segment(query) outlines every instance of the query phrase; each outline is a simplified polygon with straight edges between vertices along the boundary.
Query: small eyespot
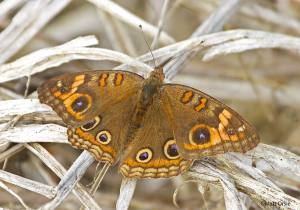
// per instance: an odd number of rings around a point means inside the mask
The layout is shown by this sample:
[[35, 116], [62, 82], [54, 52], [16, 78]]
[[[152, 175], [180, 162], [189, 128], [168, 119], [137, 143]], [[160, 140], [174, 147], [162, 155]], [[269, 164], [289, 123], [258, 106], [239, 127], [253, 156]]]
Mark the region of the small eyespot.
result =
[[81, 126], [81, 129], [84, 131], [89, 131], [96, 127], [100, 122], [101, 120], [100, 116], [95, 117], [93, 120], [92, 120], [86, 123], [85, 125]]
[[106, 130], [103, 130], [99, 132], [96, 136], [96, 140], [102, 144], [104, 144], [105, 145], [110, 143], [111, 141], [111, 136], [110, 132]]
[[176, 141], [174, 139], [170, 139], [172, 140], [169, 140], [165, 143], [164, 148], [164, 152], [165, 156], [169, 159], [176, 159], [180, 157], [180, 156], [177, 149]]
[[81, 112], [85, 110], [88, 105], [89, 101], [88, 103], [88, 100], [86, 96], [80, 96], [72, 102], [71, 106], [74, 112]]
[[59, 92], [63, 94], [68, 92], [69, 91], [68, 87], [64, 86], [64, 85], [60, 79], [59, 81], [57, 81], [56, 85], [58, 88], [58, 90], [61, 91]]
[[61, 88], [59, 89], [62, 94], [67, 93], [68, 92], [68, 88], [64, 86], [61, 86], [63, 87], [59, 87]]
[[196, 145], [201, 144], [205, 144], [209, 142], [210, 142], [210, 136], [211, 136], [209, 128], [205, 125], [201, 124], [197, 124], [199, 125], [196, 125], [190, 130], [189, 135], [189, 139], [190, 143]]
[[153, 153], [149, 148], [145, 148], [143, 149], [142, 149], [138, 152], [136, 156], [136, 160], [141, 163], [146, 163], [150, 161], [152, 159]]

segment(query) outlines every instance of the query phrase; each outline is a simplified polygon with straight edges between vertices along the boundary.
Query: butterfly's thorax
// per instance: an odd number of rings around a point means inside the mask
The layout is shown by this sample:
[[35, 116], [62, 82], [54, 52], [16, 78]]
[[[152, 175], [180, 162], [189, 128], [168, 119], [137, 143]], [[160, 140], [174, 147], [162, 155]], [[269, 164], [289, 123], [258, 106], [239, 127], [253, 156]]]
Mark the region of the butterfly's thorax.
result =
[[125, 143], [129, 143], [131, 139], [133, 139], [135, 133], [142, 125], [143, 118], [149, 107], [153, 102], [155, 97], [158, 97], [160, 89], [163, 83], [164, 76], [163, 73], [162, 68], [156, 68], [150, 75], [147, 79], [145, 79], [141, 89], [138, 96], [138, 101], [132, 118], [130, 127], [128, 131]]

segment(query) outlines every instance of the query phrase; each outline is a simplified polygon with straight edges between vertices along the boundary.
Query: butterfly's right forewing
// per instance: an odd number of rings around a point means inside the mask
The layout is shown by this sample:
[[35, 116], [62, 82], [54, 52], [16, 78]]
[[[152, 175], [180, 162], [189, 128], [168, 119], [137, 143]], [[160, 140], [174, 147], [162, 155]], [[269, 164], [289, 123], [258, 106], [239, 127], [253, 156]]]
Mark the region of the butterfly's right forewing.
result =
[[210, 96], [198, 90], [186, 86], [174, 84], [167, 84], [162, 87], [163, 102], [164, 100], [163, 107], [168, 115], [168, 119], [173, 128], [174, 134], [179, 151], [186, 159], [198, 159], [205, 156], [225, 153], [226, 152], [245, 152], [255, 147], [259, 142], [259, 138], [253, 126], [251, 125], [236, 112], [224, 104]]

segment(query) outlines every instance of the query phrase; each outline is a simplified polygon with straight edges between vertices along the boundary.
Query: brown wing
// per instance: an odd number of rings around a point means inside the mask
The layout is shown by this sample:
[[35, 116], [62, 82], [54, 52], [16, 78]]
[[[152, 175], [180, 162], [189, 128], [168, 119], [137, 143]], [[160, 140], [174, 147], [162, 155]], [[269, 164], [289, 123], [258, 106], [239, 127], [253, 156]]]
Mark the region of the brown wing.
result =
[[165, 109], [168, 114], [168, 119], [171, 123], [178, 146], [179, 151], [185, 158], [192, 159], [198, 159], [204, 156], [223, 153], [231, 151], [240, 152], [245, 152], [253, 148], [259, 143], [259, 139], [258, 135], [253, 127], [237, 113], [233, 110], [217, 100], [198, 90], [185, 86], [173, 84], [165, 84], [162, 89], [162, 95]]
[[53, 78], [46, 82], [38, 88], [38, 96], [41, 102], [51, 106], [54, 110], [62, 119], [67, 124], [73, 126], [80, 126], [92, 119], [100, 113], [100, 109], [104, 107], [110, 107], [114, 104], [119, 102], [131, 95], [137, 92], [140, 88], [144, 79], [140, 76], [134, 73], [123, 71], [89, 71], [85, 72], [67, 74]]
[[159, 98], [154, 98], [154, 100], [146, 112], [139, 128], [135, 133], [134, 138], [130, 140], [130, 145], [125, 145], [126, 149], [122, 158], [119, 169], [123, 176], [131, 178], [166, 178], [178, 175], [188, 169], [192, 162], [191, 160], [186, 160], [178, 153], [176, 143], [174, 139], [173, 132], [167, 120], [166, 115], [161, 106], [161, 102]]
[[80, 127], [75, 128], [73, 127], [68, 127], [68, 139], [74, 147], [87, 150], [94, 156], [96, 160], [101, 161], [106, 161], [113, 164], [117, 161], [120, 155], [120, 152], [123, 152], [123, 145], [125, 141], [126, 136], [129, 125], [129, 122], [132, 117], [136, 104], [138, 92], [129, 97], [113, 105], [107, 109], [105, 109], [102, 107], [99, 108], [100, 114]]

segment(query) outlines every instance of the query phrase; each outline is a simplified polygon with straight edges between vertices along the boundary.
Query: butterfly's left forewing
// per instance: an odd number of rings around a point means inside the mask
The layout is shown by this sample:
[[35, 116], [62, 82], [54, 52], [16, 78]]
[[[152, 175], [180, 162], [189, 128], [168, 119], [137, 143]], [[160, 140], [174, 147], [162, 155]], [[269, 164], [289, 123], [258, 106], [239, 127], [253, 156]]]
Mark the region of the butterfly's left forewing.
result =
[[102, 109], [108, 108], [117, 103], [127, 98], [131, 95], [136, 93], [141, 87], [144, 79], [140, 76], [134, 73], [123, 71], [112, 71], [91, 71], [76, 73], [62, 75], [51, 79], [43, 84], [38, 89], [38, 96], [41, 102], [51, 106], [54, 110], [62, 119], [66, 124], [74, 127], [83, 125], [90, 120], [99, 115]]
[[168, 114], [168, 119], [172, 126], [179, 151], [185, 158], [192, 159], [198, 159], [205, 156], [219, 154], [231, 151], [236, 152], [245, 152], [255, 147], [259, 143], [259, 138], [254, 128], [236, 112], [227, 106], [217, 100], [198, 90], [186, 86], [174, 84], [165, 84], [162, 89], [163, 106]]

